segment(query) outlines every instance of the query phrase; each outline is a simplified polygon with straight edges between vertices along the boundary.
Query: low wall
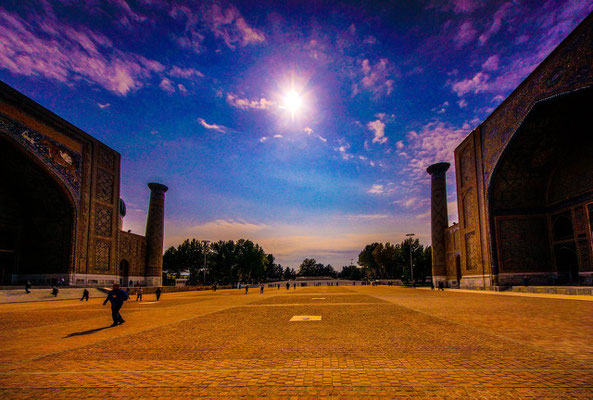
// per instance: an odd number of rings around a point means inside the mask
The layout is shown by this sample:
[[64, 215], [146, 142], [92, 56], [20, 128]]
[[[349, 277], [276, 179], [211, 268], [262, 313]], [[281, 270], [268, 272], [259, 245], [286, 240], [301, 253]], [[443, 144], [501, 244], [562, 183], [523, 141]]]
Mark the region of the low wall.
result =
[[[161, 289], [162, 293], [182, 292], [193, 291], [205, 291], [207, 290], [212, 291], [212, 286], [184, 286], [180, 287], [174, 286], [162, 286]], [[143, 291], [143, 294], [154, 294], [157, 288], [158, 287], [141, 287]], [[135, 294], [140, 287], [128, 287], [130, 288], [123, 287], [124, 291], [128, 289], [131, 294]], [[230, 284], [225, 286], [217, 286], [217, 290], [222, 289], [231, 289], [233, 288]], [[110, 290], [109, 288], [105, 288], [105, 290]]]

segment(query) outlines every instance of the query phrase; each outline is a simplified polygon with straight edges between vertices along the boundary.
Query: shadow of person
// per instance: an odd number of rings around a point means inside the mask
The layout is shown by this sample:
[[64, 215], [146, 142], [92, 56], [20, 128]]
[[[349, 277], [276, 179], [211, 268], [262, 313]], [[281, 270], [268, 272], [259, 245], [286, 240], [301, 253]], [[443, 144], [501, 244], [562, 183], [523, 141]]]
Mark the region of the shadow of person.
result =
[[75, 336], [86, 335], [98, 332], [102, 330], [110, 328], [112, 326], [107, 326], [105, 327], [97, 328], [84, 331], [76, 332], [71, 333], [63, 337], [66, 338], [73, 337]]

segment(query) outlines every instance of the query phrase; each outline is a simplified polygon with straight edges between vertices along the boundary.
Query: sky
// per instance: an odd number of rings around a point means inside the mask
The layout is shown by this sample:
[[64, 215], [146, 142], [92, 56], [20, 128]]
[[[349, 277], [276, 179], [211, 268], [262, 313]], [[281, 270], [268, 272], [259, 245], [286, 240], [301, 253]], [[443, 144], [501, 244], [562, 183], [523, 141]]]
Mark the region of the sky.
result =
[[[293, 1], [180, 2], [160, 0], [67, 0], [55, 1], [3, 0], [0, 4], [0, 79], [121, 153], [121, 195], [128, 207], [123, 229], [144, 234], [149, 194], [147, 182], [157, 181], [169, 187], [166, 200], [165, 246], [176, 245], [186, 238], [221, 240], [248, 238], [260, 244], [284, 266], [297, 267], [305, 257], [338, 267], [349, 264], [366, 244], [374, 242], [403, 242], [406, 233], [415, 233], [422, 243], [430, 244], [430, 181], [425, 168], [434, 162], [453, 161], [453, 149], [593, 10], [593, 0], [501, 1], [474, 0], [374, 1], [365, 2]], [[450, 223], [457, 221], [454, 167], [447, 173]]]

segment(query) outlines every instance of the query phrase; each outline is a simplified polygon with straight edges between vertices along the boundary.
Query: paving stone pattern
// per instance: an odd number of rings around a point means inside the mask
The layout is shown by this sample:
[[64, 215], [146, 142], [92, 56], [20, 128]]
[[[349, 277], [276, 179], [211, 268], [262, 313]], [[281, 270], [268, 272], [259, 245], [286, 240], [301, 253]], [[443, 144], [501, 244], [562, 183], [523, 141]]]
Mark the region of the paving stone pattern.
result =
[[[191, 292], [165, 294], [157, 304], [152, 295], [145, 295], [145, 304], [129, 301], [121, 311], [127, 323], [111, 329], [109, 306], [101, 307], [102, 298], [85, 303], [71, 301], [0, 305], [0, 398], [80, 398], [186, 398], [389, 399], [393, 398], [480, 399], [593, 398], [593, 302], [570, 300], [417, 290], [406, 287], [319, 287], [258, 291], [245, 295], [243, 291]], [[323, 316], [321, 321], [289, 322], [294, 315]]]

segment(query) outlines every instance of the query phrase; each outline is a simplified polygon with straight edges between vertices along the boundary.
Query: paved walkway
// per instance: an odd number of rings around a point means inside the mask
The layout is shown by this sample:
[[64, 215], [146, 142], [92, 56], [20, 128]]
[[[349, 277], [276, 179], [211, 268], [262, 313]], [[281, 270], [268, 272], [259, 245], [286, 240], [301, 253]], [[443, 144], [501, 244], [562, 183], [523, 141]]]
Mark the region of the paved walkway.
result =
[[[83, 288], [79, 288], [59, 287], [59, 292], [57, 297], [52, 296], [50, 288], [36, 289], [31, 289], [29, 294], [25, 293], [24, 288], [16, 289], [6, 289], [0, 290], [0, 304], [7, 303], [35, 302], [42, 301], [50, 301], [69, 300], [76, 299], [80, 300], [83, 292]], [[106, 297], [106, 292], [103, 292], [95, 288], [88, 288], [90, 298]]]
[[[127, 322], [115, 328], [107, 328], [111, 321], [108, 307], [101, 307], [101, 300], [48, 302], [0, 305], [0, 398], [13, 398], [212, 398], [370, 399], [383, 398], [552, 398], [593, 398], [593, 302], [521, 296], [490, 296], [452, 291], [439, 292], [393, 287], [360, 287], [315, 287], [286, 291], [266, 288], [263, 296], [253, 289], [247, 296], [236, 290], [165, 294], [158, 303], [148, 294], [143, 303], [128, 302], [122, 312]], [[321, 320], [290, 321], [294, 316], [321, 317]]]

